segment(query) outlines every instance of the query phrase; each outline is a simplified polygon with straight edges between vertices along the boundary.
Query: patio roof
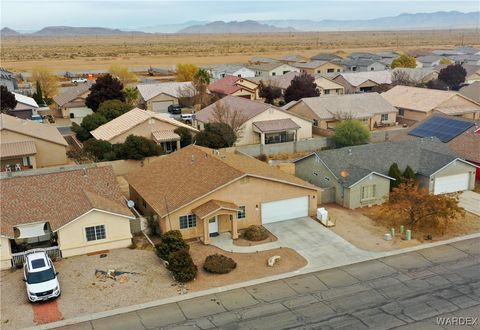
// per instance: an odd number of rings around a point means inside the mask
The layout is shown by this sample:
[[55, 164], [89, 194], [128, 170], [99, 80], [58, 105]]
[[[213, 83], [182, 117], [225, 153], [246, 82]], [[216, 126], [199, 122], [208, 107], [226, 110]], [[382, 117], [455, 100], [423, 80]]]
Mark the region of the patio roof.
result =
[[209, 201], [205, 203], [200, 205], [192, 210], [192, 211], [195, 215], [201, 219], [202, 219], [220, 210], [225, 210], [235, 212], [239, 210], [239, 208], [236, 204], [228, 202], [216, 200], [209, 200]]
[[15, 157], [22, 156], [33, 155], [37, 153], [36, 147], [34, 141], [17, 141], [15, 142], [8, 142], [0, 144], [0, 150], [1, 158]]
[[288, 118], [286, 119], [282, 119], [263, 121], [254, 122], [253, 125], [261, 132], [266, 133], [271, 132], [275, 132], [287, 130], [296, 130], [300, 128], [300, 126], [295, 123], [292, 119]]
[[171, 130], [159, 130], [157, 131], [152, 131], [153, 138], [158, 142], [175, 141], [180, 140], [180, 136], [173, 131]]

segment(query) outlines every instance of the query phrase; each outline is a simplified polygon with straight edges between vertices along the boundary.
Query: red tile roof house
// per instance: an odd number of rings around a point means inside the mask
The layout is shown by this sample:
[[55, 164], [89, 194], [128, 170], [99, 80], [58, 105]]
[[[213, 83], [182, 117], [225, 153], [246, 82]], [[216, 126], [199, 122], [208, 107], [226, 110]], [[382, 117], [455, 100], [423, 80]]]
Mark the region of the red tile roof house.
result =
[[242, 97], [253, 100], [259, 99], [259, 83], [241, 77], [231, 76], [227, 76], [212, 83], [208, 87], [209, 92], [216, 95], [221, 98], [226, 96], [231, 95]]
[[135, 218], [127, 206], [126, 201], [119, 189], [112, 167], [82, 168], [74, 168], [53, 171], [48, 169], [3, 175], [0, 182], [1, 200], [0, 247], [1, 269], [12, 267], [15, 262], [22, 264], [21, 252], [35, 248], [47, 248], [57, 256], [67, 257], [105, 250], [128, 247], [131, 243], [131, 236], [130, 222]]

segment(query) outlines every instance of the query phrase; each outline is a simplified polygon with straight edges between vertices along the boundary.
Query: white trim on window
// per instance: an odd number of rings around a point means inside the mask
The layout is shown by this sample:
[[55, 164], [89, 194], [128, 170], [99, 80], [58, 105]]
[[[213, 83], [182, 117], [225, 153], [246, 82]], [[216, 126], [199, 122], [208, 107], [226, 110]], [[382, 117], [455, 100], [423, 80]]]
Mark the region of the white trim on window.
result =
[[195, 214], [187, 214], [189, 215], [185, 215], [179, 216], [179, 228], [182, 230], [186, 229], [195, 228], [197, 225], [197, 218]]
[[98, 224], [100, 225], [96, 225], [88, 226], [84, 227], [85, 238], [86, 242], [91, 242], [101, 240], [103, 240], [107, 238], [106, 232], [106, 225], [104, 224]]

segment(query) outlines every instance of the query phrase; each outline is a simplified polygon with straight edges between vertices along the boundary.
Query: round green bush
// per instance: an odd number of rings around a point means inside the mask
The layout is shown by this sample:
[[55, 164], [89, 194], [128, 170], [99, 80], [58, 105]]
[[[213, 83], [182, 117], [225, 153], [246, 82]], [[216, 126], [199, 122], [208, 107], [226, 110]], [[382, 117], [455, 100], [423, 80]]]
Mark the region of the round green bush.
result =
[[191, 281], [196, 277], [198, 270], [191, 257], [188, 250], [184, 249], [172, 253], [170, 257], [169, 263], [167, 269], [171, 271], [173, 276], [176, 281], [184, 283]]
[[170, 262], [171, 256], [174, 252], [181, 250], [189, 250], [189, 246], [184, 240], [180, 231], [178, 230], [171, 230], [173, 231], [168, 231], [161, 235], [160, 239], [160, 243], [155, 246], [155, 251], [157, 256], [166, 261]]
[[223, 255], [219, 254], [209, 255], [206, 259], [203, 266], [204, 270], [210, 273], [219, 274], [225, 274], [230, 272], [236, 268], [236, 263], [233, 259]]
[[244, 238], [247, 240], [252, 241], [259, 241], [264, 240], [268, 238], [268, 231], [264, 228], [261, 226], [252, 225], [247, 228], [244, 232], [242, 236]]

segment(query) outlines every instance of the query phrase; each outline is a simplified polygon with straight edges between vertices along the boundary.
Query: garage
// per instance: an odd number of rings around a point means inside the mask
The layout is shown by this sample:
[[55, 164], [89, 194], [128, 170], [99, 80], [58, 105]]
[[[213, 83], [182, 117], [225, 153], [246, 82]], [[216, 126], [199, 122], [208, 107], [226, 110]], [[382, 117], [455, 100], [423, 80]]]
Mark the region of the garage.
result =
[[435, 179], [434, 188], [434, 193], [435, 195], [439, 194], [450, 193], [468, 190], [469, 186], [469, 173], [464, 173], [462, 174], [452, 175], [443, 177], [439, 177]]
[[167, 100], [165, 101], [156, 101], [152, 102], [152, 110], [155, 112], [168, 112], [168, 107], [174, 103], [172, 100]]
[[309, 204], [309, 197], [307, 196], [269, 202], [261, 204], [261, 212], [262, 224], [265, 224], [283, 221], [308, 216]]

